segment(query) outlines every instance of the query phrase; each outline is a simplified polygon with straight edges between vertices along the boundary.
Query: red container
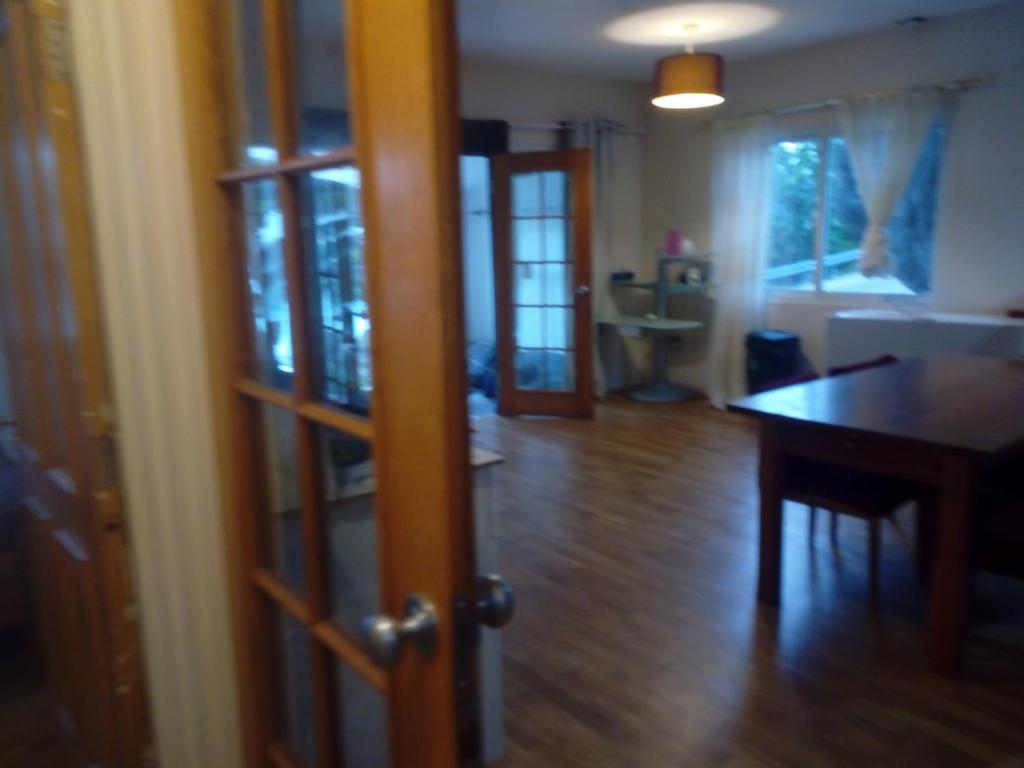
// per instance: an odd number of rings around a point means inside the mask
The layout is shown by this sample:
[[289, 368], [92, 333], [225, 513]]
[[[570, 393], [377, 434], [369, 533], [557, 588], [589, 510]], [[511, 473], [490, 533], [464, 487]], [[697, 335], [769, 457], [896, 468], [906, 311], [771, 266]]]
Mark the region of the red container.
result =
[[674, 256], [682, 256], [683, 239], [681, 231], [672, 229], [666, 232], [664, 251], [667, 255]]

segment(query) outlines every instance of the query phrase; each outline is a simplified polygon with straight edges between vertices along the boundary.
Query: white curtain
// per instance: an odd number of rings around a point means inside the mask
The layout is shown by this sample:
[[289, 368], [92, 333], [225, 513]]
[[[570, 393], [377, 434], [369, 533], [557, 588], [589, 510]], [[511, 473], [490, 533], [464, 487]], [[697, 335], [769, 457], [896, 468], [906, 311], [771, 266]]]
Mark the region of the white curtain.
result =
[[621, 138], [623, 127], [619, 122], [598, 119], [562, 123], [561, 144], [563, 148], [587, 148], [591, 150], [593, 166], [593, 232], [591, 252], [592, 266], [592, 313], [594, 325], [592, 332], [595, 392], [599, 397], [605, 395], [606, 383], [598, 347], [599, 337], [597, 322], [608, 316], [611, 300], [609, 293], [609, 276], [615, 267], [613, 263], [617, 212], [614, 200], [616, 182], [617, 145]]
[[864, 97], [848, 100], [840, 106], [840, 120], [857, 186], [868, 216], [868, 224], [861, 243], [861, 272], [865, 275], [880, 275], [889, 273], [889, 259], [886, 227], [909, 181], [929, 128], [939, 111], [940, 95], [934, 92], [909, 92], [900, 94]]
[[764, 304], [763, 270], [767, 260], [770, 222], [773, 132], [771, 119], [765, 115], [753, 118], [728, 122], [715, 126], [712, 144], [712, 223], [711, 242], [715, 304], [708, 364], [708, 391], [713, 404], [721, 408], [730, 400], [745, 395], [745, 339], [747, 334], [762, 325]]

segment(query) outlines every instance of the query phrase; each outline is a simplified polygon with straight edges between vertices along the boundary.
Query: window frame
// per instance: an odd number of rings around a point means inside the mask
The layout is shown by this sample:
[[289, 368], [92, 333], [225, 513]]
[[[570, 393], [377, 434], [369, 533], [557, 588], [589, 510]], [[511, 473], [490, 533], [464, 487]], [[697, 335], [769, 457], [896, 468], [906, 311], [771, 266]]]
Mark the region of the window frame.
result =
[[[882, 307], [911, 304], [925, 308], [931, 305], [934, 287], [923, 293], [907, 294], [839, 291], [828, 291], [824, 289], [822, 283], [827, 244], [826, 239], [829, 193], [827, 186], [827, 173], [832, 150], [830, 146], [832, 138], [843, 138], [834, 111], [830, 110], [826, 117], [811, 118], [812, 126], [800, 126], [777, 132], [773, 139], [772, 149], [781, 142], [801, 142], [814, 141], [817, 145], [819, 157], [817, 203], [814, 224], [813, 257], [815, 262], [813, 287], [807, 290], [789, 287], [774, 287], [762, 276], [762, 283], [768, 302], [831, 304], [844, 307], [853, 306]], [[769, 222], [769, 250], [771, 245], [771, 222]], [[931, 263], [934, 268], [934, 250]]]

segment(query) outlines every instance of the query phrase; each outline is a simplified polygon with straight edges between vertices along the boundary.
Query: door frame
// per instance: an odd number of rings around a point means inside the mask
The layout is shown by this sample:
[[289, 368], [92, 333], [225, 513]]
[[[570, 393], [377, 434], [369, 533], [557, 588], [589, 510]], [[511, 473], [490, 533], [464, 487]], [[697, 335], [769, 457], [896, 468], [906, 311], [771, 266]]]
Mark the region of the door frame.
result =
[[[491, 157], [493, 243], [495, 282], [495, 302], [499, 377], [498, 394], [498, 413], [504, 416], [528, 414], [585, 418], [592, 418], [594, 410], [592, 292], [592, 162], [590, 150], [585, 148], [495, 155]], [[572, 392], [522, 390], [516, 388], [514, 362], [515, 334], [513, 313], [514, 291], [512, 276], [512, 227], [510, 183], [513, 173], [565, 171], [572, 177], [572, 230], [573, 250], [574, 340], [576, 387]]]
[[[350, 86], [364, 110], [355, 110], [356, 153], [363, 180], [363, 216], [367, 231], [368, 289], [373, 331], [374, 417], [359, 428], [375, 445], [378, 517], [383, 559], [390, 563], [383, 582], [383, 610], [399, 617], [408, 594], [421, 593], [432, 599], [439, 614], [439, 651], [429, 662], [408, 651], [394, 671], [384, 676], [384, 689], [391, 698], [391, 757], [395, 766], [457, 765], [461, 751], [455, 684], [457, 670], [475, 667], [456, 655], [456, 602], [471, 594], [474, 576], [463, 321], [458, 168], [458, 94], [454, 7], [450, 0], [354, 0], [349, 4]], [[231, 79], [224, 57], [227, 28], [219, 0], [177, 0], [174, 5], [192, 193], [191, 213], [196, 222], [218, 462], [223, 489], [244, 749], [247, 765], [265, 760], [267, 692], [258, 672], [265, 651], [252, 638], [259, 621], [251, 575], [255, 563], [253, 547], [240, 523], [246, 510], [246, 469], [233, 459], [245, 434], [239, 395], [239, 306], [225, 301], [239, 286], [224, 254], [232, 252], [232, 205], [220, 188], [229, 167], [230, 132], [223, 105], [231, 103]], [[264, 0], [263, 7], [279, 21], [285, 7], [281, 0]], [[405, 215], [381, 223], [396, 208]]]

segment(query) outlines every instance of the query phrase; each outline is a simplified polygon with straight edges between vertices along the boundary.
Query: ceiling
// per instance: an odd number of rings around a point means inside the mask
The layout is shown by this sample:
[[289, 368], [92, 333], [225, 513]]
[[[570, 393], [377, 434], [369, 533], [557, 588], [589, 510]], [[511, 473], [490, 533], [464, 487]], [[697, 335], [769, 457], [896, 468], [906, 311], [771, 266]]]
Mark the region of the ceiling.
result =
[[[653, 61], [661, 56], [682, 50], [682, 38], [678, 45], [638, 45], [614, 41], [606, 35], [608, 26], [622, 17], [664, 6], [669, 3], [647, 0], [458, 0], [460, 39], [463, 55], [541, 68], [628, 80], [648, 80]], [[713, 43], [713, 50], [732, 60], [749, 58], [876, 30], [892, 28], [899, 19], [920, 15], [934, 18], [1000, 4], [1007, 0], [742, 0], [775, 17], [772, 25], [741, 37]], [[722, 28], [733, 23], [726, 14], [721, 20]], [[709, 2], [676, 4], [710, 6]], [[704, 8], [703, 12], [714, 15], [714, 9]], [[698, 50], [705, 49], [697, 38]]]

